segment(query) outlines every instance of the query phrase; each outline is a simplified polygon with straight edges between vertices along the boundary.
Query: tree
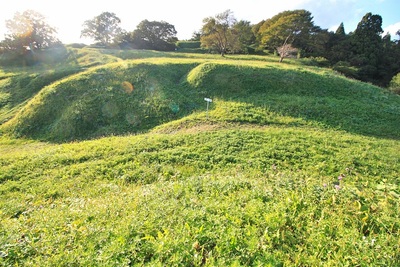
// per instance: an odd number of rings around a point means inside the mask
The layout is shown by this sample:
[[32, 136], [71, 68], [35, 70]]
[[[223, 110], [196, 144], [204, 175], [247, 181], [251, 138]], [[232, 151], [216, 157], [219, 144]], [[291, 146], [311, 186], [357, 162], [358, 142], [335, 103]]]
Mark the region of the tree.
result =
[[233, 28], [236, 23], [236, 19], [234, 18], [233, 14], [230, 10], [226, 10], [225, 12], [218, 14], [214, 17], [209, 17], [204, 19], [203, 22], [201, 39], [200, 39], [202, 47], [212, 50], [216, 50], [223, 56], [229, 51], [235, 51], [241, 48], [241, 46], [238, 34], [234, 30]]
[[329, 39], [327, 43], [327, 51], [324, 56], [332, 63], [330, 64], [335, 64], [340, 61], [348, 61], [351, 54], [351, 44], [349, 41], [349, 37], [345, 32], [344, 24], [342, 23], [341, 23], [335, 32], [329, 34]]
[[400, 47], [396, 41], [391, 41], [391, 36], [388, 34], [382, 37], [382, 16], [370, 13], [366, 13], [358, 24], [356, 30], [352, 33], [346, 35], [342, 22], [335, 32], [329, 32], [329, 40], [327, 44], [327, 52], [325, 56], [329, 61], [334, 69], [341, 72], [347, 76], [367, 82], [370, 82], [380, 86], [387, 86], [395, 74], [400, 72], [400, 67], [398, 63], [400, 60]]
[[280, 56], [280, 61], [278, 62], [282, 62], [284, 58], [294, 54], [298, 52], [298, 49], [294, 48], [291, 44], [285, 44], [280, 47], [277, 48], [277, 51]]
[[163, 51], [170, 51], [175, 50], [176, 47], [175, 44], [178, 40], [176, 36], [177, 32], [174, 26], [164, 21], [152, 21], [144, 20], [140, 22], [135, 31], [129, 34], [130, 36], [130, 42], [134, 48], [141, 49], [149, 49]]
[[83, 25], [83, 29], [81, 32], [81, 37], [88, 37], [93, 39], [99, 43], [103, 45], [107, 45], [111, 44], [115, 37], [121, 34], [122, 30], [120, 27], [121, 20], [117, 17], [115, 13], [108, 12], [104, 12], [90, 20], [85, 21]]
[[192, 36], [190, 40], [191, 41], [200, 41], [201, 33], [198, 31], [194, 31], [192, 34]]
[[6, 21], [6, 26], [9, 32], [2, 44], [3, 48], [6, 50], [15, 52], [21, 55], [29, 51], [33, 52], [33, 51], [49, 47], [56, 44], [60, 44], [60, 41], [56, 37], [56, 30], [47, 24], [44, 16], [37, 12], [32, 10], [28, 10], [21, 13], [17, 12], [12, 19]]
[[255, 41], [255, 36], [252, 30], [252, 26], [249, 21], [246, 21], [242, 20], [234, 24], [232, 29], [234, 33], [234, 34], [238, 36], [239, 43], [241, 47], [239, 52], [245, 52], [247, 51], [247, 47], [254, 43]]
[[377, 64], [382, 47], [382, 43], [383, 45], [381, 34], [383, 33], [382, 24], [382, 19], [380, 15], [372, 15], [372, 13], [367, 13], [358, 24], [358, 25], [351, 39], [353, 47], [353, 51], [361, 60], [360, 65], [366, 64], [373, 65]]
[[377, 66], [377, 71], [376, 76], [379, 80], [375, 83], [383, 86], [387, 86], [390, 82], [395, 74], [397, 74], [400, 70], [399, 62], [400, 58], [399, 52], [396, 46], [396, 42], [391, 40], [391, 35], [388, 33], [382, 37], [382, 48]]
[[390, 83], [389, 88], [391, 91], [395, 93], [400, 95], [400, 73], [399, 73], [393, 77]]
[[335, 33], [335, 35], [340, 36], [344, 36], [346, 35], [344, 26], [343, 22], [342, 22], [337, 29]]
[[382, 24], [382, 19], [380, 15], [374, 15], [371, 13], [367, 13], [358, 24], [356, 29], [350, 38], [352, 55], [349, 61], [352, 66], [359, 68], [358, 74], [360, 78], [365, 81], [371, 82], [376, 84], [382, 78], [379, 73], [379, 69], [382, 64], [383, 54], [383, 41], [381, 35], [383, 33]]
[[301, 49], [305, 51], [312, 51], [314, 46], [315, 39], [310, 38], [322, 30], [318, 27], [314, 26], [312, 19], [313, 19], [310, 12], [305, 10], [295, 10], [293, 11], [285, 11], [280, 13], [269, 19], [265, 20], [263, 24], [258, 27], [257, 38], [261, 46], [271, 51], [271, 52], [285, 44], [291, 44], [293, 47]]

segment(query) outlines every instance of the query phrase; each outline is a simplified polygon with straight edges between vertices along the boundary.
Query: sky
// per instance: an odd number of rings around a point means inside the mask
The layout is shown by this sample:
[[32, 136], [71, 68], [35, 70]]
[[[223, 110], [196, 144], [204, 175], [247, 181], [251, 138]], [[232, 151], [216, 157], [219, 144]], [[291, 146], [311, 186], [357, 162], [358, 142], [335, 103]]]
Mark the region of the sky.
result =
[[75, 43], [84, 43], [89, 44], [94, 41], [87, 39], [80, 39], [80, 33], [84, 22], [106, 11], [115, 13], [121, 20], [121, 27], [128, 32], [135, 30], [138, 24], [145, 19], [152, 21], [164, 21], [174, 25], [179, 40], [190, 39], [195, 31], [200, 31], [204, 18], [212, 17], [229, 9], [237, 20], [246, 20], [253, 24], [272, 17], [280, 12], [288, 10], [303, 9], [309, 10], [314, 18], [314, 25], [334, 32], [342, 21], [347, 33], [354, 31], [364, 15], [369, 12], [383, 16], [383, 30], [391, 33], [392, 39], [399, 39], [395, 34], [400, 28], [400, 0], [281, 0], [277, 1], [267, 0], [203, 0], [199, 1], [181, 0], [144, 0], [140, 1], [134, 0], [129, 1], [123, 0], [83, 0], [79, 1], [45, 0], [14, 0], [0, 6], [0, 40], [3, 40], [6, 33], [5, 21], [13, 18], [15, 13], [30, 9], [38, 12], [45, 16], [46, 22], [57, 30], [57, 36], [64, 44]]

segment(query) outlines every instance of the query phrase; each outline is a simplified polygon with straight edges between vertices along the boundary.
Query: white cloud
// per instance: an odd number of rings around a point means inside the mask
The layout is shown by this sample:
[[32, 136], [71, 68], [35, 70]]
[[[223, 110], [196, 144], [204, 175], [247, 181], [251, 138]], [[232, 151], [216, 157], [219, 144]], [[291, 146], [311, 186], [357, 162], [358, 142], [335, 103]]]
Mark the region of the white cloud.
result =
[[400, 30], [400, 22], [397, 22], [397, 23], [390, 25], [385, 28], [384, 29], [384, 34], [388, 33], [390, 34], [392, 39], [399, 39], [399, 37], [400, 36], [396, 35], [396, 32]]

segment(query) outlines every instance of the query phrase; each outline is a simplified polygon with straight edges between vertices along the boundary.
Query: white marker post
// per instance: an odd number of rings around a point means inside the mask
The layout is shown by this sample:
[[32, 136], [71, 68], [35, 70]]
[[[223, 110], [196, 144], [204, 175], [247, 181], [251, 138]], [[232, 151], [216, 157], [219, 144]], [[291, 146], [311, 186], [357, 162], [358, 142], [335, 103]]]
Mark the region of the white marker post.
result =
[[208, 98], [204, 98], [204, 99], [207, 103], [207, 108], [206, 115], [208, 121], [208, 115], [209, 103], [213, 102], [212, 101], [212, 99]]

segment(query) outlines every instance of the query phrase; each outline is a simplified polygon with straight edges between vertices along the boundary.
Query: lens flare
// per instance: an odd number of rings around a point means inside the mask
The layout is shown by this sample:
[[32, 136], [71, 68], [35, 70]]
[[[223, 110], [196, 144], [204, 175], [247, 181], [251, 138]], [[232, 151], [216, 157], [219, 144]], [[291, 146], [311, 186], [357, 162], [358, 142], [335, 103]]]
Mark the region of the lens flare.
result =
[[133, 126], [136, 126], [140, 124], [140, 120], [135, 114], [131, 113], [127, 113], [125, 117], [128, 123]]
[[119, 111], [119, 109], [117, 105], [114, 103], [111, 102], [104, 104], [102, 108], [102, 113], [105, 117], [109, 118], [113, 118], [118, 115]]
[[122, 86], [126, 93], [129, 94], [133, 92], [134, 88], [134, 87], [130, 82], [126, 81], [125, 80], [122, 84]]

